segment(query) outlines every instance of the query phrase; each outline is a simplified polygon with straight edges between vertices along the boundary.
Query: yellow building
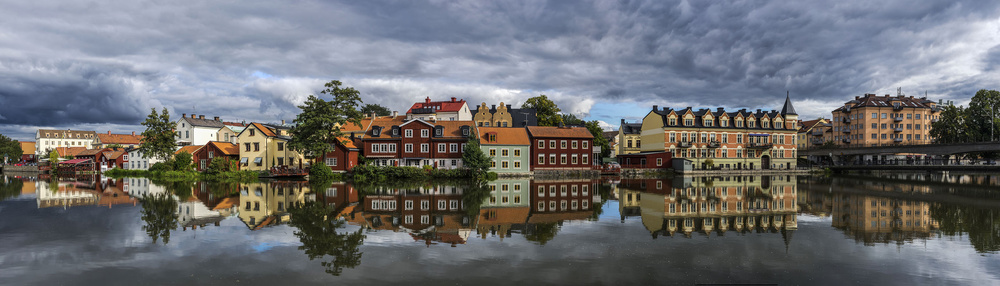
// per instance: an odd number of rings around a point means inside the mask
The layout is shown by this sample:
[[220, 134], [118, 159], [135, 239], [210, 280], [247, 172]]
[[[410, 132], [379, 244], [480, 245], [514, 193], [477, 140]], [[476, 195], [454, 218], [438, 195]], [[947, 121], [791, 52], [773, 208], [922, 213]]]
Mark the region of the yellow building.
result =
[[512, 106], [500, 101], [500, 106], [494, 105], [488, 107], [484, 101], [477, 109], [472, 111], [473, 115], [473, 119], [478, 127], [514, 127], [537, 126], [537, 117], [534, 109], [523, 109], [512, 108]]
[[285, 166], [293, 168], [303, 168], [305, 163], [304, 158], [301, 154], [288, 148], [287, 143], [291, 138], [288, 132], [289, 128], [283, 126], [279, 126], [257, 123], [252, 123], [236, 136], [240, 146], [240, 170], [265, 171], [277, 166]]
[[806, 121], [801, 122], [797, 135], [797, 147], [799, 150], [803, 150], [822, 146], [827, 140], [824, 138], [827, 130], [830, 128], [829, 120], [822, 118]]
[[615, 149], [615, 155], [631, 154], [641, 152], [641, 143], [642, 123], [628, 123], [622, 118], [620, 127], [618, 131], [617, 145]]

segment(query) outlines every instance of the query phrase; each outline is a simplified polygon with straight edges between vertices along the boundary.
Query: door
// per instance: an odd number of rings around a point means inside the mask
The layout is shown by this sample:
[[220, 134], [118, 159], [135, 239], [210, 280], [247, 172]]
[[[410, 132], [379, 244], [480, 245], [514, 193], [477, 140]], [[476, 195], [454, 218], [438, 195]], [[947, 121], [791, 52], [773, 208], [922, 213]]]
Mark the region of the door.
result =
[[766, 155], [761, 157], [761, 169], [770, 169], [770, 157]]

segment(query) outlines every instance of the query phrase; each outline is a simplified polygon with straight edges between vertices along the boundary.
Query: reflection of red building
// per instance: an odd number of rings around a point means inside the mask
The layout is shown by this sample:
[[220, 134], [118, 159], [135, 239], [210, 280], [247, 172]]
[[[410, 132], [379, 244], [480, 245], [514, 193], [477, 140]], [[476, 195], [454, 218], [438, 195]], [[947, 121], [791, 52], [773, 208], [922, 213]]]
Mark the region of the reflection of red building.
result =
[[128, 162], [128, 154], [125, 150], [116, 148], [112, 149], [107, 148], [98, 154], [95, 167], [100, 169], [94, 171], [105, 171], [110, 169], [117, 168], [122, 169]]
[[527, 126], [528, 132], [531, 138], [532, 145], [531, 149], [533, 156], [531, 166], [531, 170], [587, 170], [595, 168], [595, 163], [598, 159], [594, 152], [592, 134], [584, 127], [551, 127]]
[[354, 213], [355, 209], [359, 202], [359, 198], [358, 191], [351, 185], [345, 182], [335, 182], [325, 190], [312, 190], [315, 196], [315, 201], [323, 203], [333, 209], [337, 217], [344, 216], [348, 216]]
[[239, 205], [239, 184], [231, 183], [208, 182], [203, 181], [195, 183], [195, 184], [192, 190], [192, 195], [205, 205], [208, 209], [216, 211], [232, 208]]
[[[563, 213], [586, 213], [586, 215], [576, 219], [586, 218], [592, 214], [592, 205], [595, 201], [597, 195], [598, 180], [563, 180], [545, 181], [533, 180], [530, 188], [532, 207], [531, 205], [532, 216], [529, 220], [530, 223], [538, 223], [531, 220], [537, 220], [536, 216], [540, 214]], [[564, 220], [569, 218], [558, 219]]]

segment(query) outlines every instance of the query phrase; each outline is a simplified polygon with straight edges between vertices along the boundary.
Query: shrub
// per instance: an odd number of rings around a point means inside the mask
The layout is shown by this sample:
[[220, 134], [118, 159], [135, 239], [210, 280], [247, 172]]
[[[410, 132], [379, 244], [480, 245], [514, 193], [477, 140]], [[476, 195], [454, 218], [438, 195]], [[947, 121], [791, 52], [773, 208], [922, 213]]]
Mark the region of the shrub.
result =
[[173, 170], [173, 166], [171, 162], [167, 161], [168, 162], [158, 162], [149, 167], [149, 172], [162, 172], [171, 171]]
[[335, 174], [333, 173], [331, 169], [322, 162], [318, 162], [311, 165], [309, 169], [309, 174], [310, 178], [323, 179], [328, 179], [333, 178]]

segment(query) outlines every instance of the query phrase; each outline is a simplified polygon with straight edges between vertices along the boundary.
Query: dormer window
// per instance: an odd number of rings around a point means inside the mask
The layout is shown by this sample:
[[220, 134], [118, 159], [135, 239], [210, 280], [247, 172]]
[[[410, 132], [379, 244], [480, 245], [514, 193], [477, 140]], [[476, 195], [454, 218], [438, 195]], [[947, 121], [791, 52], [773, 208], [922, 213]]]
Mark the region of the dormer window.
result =
[[736, 127], [741, 128], [743, 127], [743, 121], [742, 119], [738, 119], [734, 122], [736, 123]]
[[372, 135], [376, 137], [380, 136], [381, 131], [381, 127], [379, 126], [374, 126], [372, 130]]
[[728, 120], [724, 119], [720, 121], [721, 127], [728, 127]]
[[714, 126], [714, 121], [711, 119], [707, 119], [704, 121], [704, 125], [707, 126]]
[[496, 133], [489, 133], [487, 137], [488, 137], [487, 140], [489, 142], [495, 142], [497, 141], [497, 137]]
[[762, 121], [762, 128], [769, 128], [769, 122], [767, 121]]
[[676, 125], [676, 119], [674, 118], [669, 118], [669, 125]]
[[687, 126], [693, 126], [693, 119], [685, 119], [684, 121], [684, 125]]
[[783, 127], [781, 126], [783, 126], [782, 122], [778, 121], [776, 121], [774, 125], [775, 128], [778, 129], [783, 129]]
[[470, 130], [469, 126], [462, 126], [462, 135], [465, 136], [469, 136], [469, 130]]
[[749, 128], [754, 128], [755, 126], [755, 120], [754, 122], [751, 118], [751, 120], [748, 120], [747, 124]]

